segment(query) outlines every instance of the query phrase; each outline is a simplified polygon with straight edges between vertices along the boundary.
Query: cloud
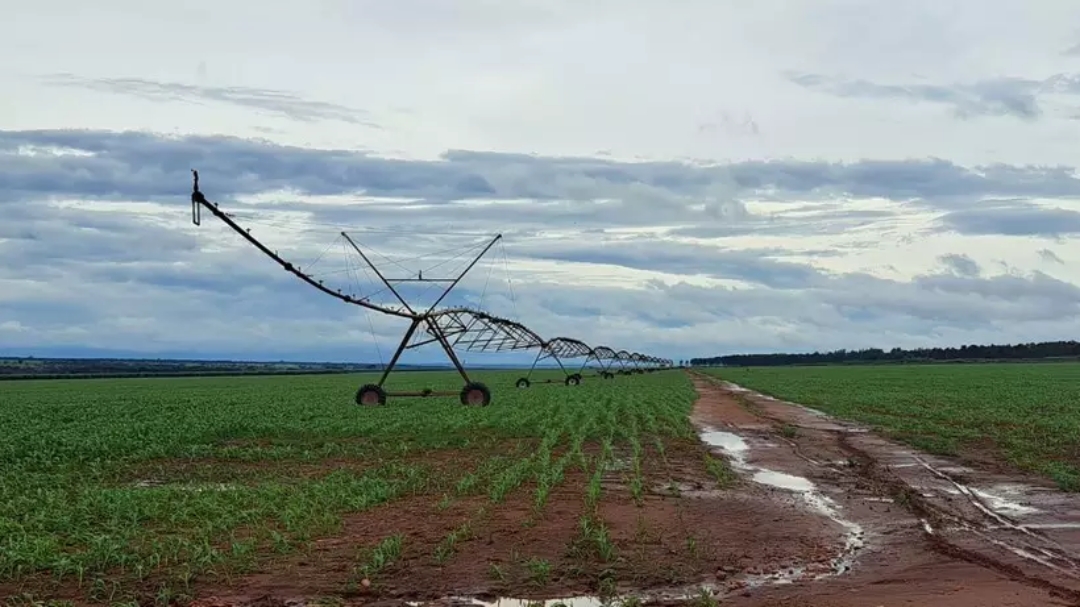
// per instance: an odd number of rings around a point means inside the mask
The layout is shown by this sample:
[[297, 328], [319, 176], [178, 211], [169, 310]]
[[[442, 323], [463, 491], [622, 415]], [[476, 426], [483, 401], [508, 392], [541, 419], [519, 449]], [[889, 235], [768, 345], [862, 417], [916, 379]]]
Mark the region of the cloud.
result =
[[826, 278], [825, 274], [811, 265], [784, 261], [775, 257], [791, 255], [793, 251], [758, 249], [728, 250], [717, 247], [681, 243], [655, 239], [636, 238], [628, 241], [587, 244], [570, 241], [557, 243], [545, 242], [539, 245], [520, 247], [516, 249], [529, 257], [562, 261], [577, 261], [683, 275], [702, 275], [720, 279], [732, 279], [776, 289], [801, 289], [820, 285]]
[[725, 110], [721, 110], [714, 118], [701, 122], [696, 129], [699, 135], [707, 136], [722, 135], [730, 137], [737, 137], [746, 136], [757, 137], [762, 133], [758, 123], [749, 112], [744, 112], [740, 118]]
[[[601, 344], [682, 358], [728, 352], [1055, 339], [1080, 315], [1077, 287], [1066, 278], [1024, 268], [991, 275], [986, 255], [965, 245], [967, 234], [1023, 237], [1070, 232], [1074, 215], [1027, 201], [1034, 198], [1066, 200], [1080, 193], [1072, 168], [999, 165], [968, 167], [943, 160], [747, 161], [707, 165], [450, 150], [434, 160], [393, 159], [355, 151], [296, 147], [226, 136], [167, 136], [141, 132], [0, 130], [0, 257], [0, 347], [5, 353], [110, 350], [166, 355], [179, 353], [264, 358], [379, 360], [399, 340], [402, 322], [326, 298], [276, 266], [207, 214], [200, 229], [189, 224], [190, 167], [201, 169], [203, 191], [268, 244], [335, 287], [370, 295], [379, 285], [339, 238], [344, 226], [381, 266], [401, 277], [446, 261], [438, 270], [460, 268], [469, 258], [457, 255], [496, 230], [507, 234], [446, 303], [477, 306], [520, 320], [544, 336], [566, 335]], [[878, 262], [905, 239], [926, 237], [949, 252], [927, 253], [923, 263], [894, 252], [891, 271]], [[430, 347], [419, 360], [442, 360]]]
[[939, 260], [950, 270], [963, 277], [976, 277], [980, 275], [981, 269], [978, 263], [966, 255], [960, 254], [947, 254], [939, 257]]
[[928, 103], [949, 106], [957, 118], [990, 117], [1010, 116], [1027, 121], [1035, 121], [1045, 114], [1039, 100], [1053, 94], [1074, 96], [1080, 94], [1080, 75], [1059, 74], [1042, 80], [1010, 77], [987, 78], [966, 83], [940, 84], [912, 83], [904, 84], [882, 84], [861, 79], [847, 80], [817, 74], [788, 73], [788, 79], [800, 87], [845, 98], [884, 99]]
[[337, 104], [308, 100], [284, 91], [240, 86], [220, 87], [156, 81], [140, 78], [85, 78], [70, 74], [53, 74], [43, 78], [44, 82], [53, 86], [85, 89], [101, 92], [139, 97], [151, 101], [180, 101], [197, 103], [207, 101], [256, 109], [304, 122], [323, 120], [347, 122], [374, 128], [382, 128], [369, 119], [367, 112]]
[[1040, 249], [1038, 252], [1040, 259], [1047, 262], [1064, 265], [1064, 261], [1056, 254], [1052, 251], [1048, 249]]
[[1058, 208], [1042, 208], [1029, 203], [1015, 202], [1008, 206], [976, 207], [947, 213], [940, 220], [944, 227], [965, 235], [1001, 234], [1019, 236], [1034, 236], [1055, 237], [1070, 234], [1080, 233], [1080, 212]]
[[271, 142], [222, 136], [171, 137], [137, 132], [37, 130], [29, 131], [0, 131], [0, 155], [9, 193], [59, 195], [161, 199], [176, 197], [190, 181], [189, 168], [198, 168], [204, 176], [207, 192], [223, 199], [286, 189], [297, 194], [322, 196], [352, 194], [451, 202], [475, 199], [532, 199], [538, 204], [558, 204], [568, 200], [601, 201], [623, 211], [608, 216], [614, 221], [644, 213], [654, 218], [690, 206], [720, 202], [728, 204], [752, 196], [807, 200], [834, 200], [836, 196], [877, 197], [900, 201], [919, 199], [935, 205], [957, 204], [981, 197], [1036, 196], [1051, 197], [1080, 195], [1080, 182], [1073, 167], [996, 165], [965, 167], [940, 159], [870, 160], [849, 163], [788, 160], [738, 162], [703, 166], [680, 162], [629, 162], [583, 157], [548, 157], [520, 154], [451, 150], [436, 160], [406, 160], [381, 157], [362, 152], [277, 145]]

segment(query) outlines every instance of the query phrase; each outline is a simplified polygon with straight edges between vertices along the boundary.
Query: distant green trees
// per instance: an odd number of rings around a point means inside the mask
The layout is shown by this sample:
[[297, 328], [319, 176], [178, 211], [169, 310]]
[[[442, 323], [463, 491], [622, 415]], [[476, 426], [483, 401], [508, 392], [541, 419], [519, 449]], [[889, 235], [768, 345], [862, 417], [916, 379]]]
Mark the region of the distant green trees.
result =
[[993, 345], [966, 345], [959, 347], [941, 347], [910, 349], [894, 348], [887, 350], [872, 348], [857, 350], [842, 349], [828, 352], [756, 354], [743, 354], [691, 359], [691, 365], [758, 366], [777, 366], [803, 364], [834, 364], [922, 362], [1027, 360], [1080, 358], [1080, 342], [1070, 340], [1049, 342]]

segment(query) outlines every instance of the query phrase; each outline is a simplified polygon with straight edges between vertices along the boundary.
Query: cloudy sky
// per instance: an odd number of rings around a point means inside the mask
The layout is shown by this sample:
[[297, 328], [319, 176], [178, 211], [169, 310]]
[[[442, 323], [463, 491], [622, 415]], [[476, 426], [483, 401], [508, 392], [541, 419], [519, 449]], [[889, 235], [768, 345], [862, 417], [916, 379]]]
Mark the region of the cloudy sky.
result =
[[[190, 168], [200, 169], [203, 191], [266, 244], [332, 287], [382, 301], [375, 278], [340, 234], [348, 233], [391, 278], [453, 271], [495, 232], [504, 235], [444, 303], [476, 306], [520, 320], [538, 333], [678, 358], [727, 353], [1076, 339], [1080, 304], [1080, 178], [1080, 4], [1063, 0], [814, 0], [480, 0], [151, 2], [40, 0], [4, 11], [14, 24], [0, 44], [0, 355], [128, 354], [341, 360], [385, 358], [404, 327], [400, 321], [338, 302], [291, 277], [212, 216], [190, 224]], [[440, 353], [426, 348], [410, 360], [439, 360]], [[431, 294], [409, 291], [410, 302], [431, 302]]]

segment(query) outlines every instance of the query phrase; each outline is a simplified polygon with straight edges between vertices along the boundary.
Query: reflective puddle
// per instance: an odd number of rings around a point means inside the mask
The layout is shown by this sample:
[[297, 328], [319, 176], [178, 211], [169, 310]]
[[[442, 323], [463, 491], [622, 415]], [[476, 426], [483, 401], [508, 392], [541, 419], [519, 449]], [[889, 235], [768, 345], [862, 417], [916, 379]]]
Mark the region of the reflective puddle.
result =
[[[813, 579], [844, 573], [850, 569], [857, 553], [864, 545], [864, 530], [860, 525], [843, 517], [840, 506], [829, 497], [819, 491], [812, 481], [804, 477], [752, 465], [747, 462], [750, 446], [744, 438], [734, 433], [707, 428], [700, 435], [702, 441], [711, 446], [719, 448], [731, 461], [733, 468], [750, 476], [752, 482], [794, 493], [808, 509], [835, 522], [845, 530], [845, 543], [843, 548], [832, 561], [832, 571], [813, 576]], [[785, 571], [752, 577], [747, 581], [753, 585], [769, 583], [789, 583], [810, 575], [806, 568], [796, 567]]]
[[805, 478], [771, 470], [762, 470], [753, 474], [751, 478], [753, 482], [795, 492], [808, 492], [813, 491], [815, 487], [810, 481]]
[[[632, 603], [642, 604], [655, 602], [662, 603], [695, 601], [709, 596], [713, 599], [722, 596], [724, 592], [717, 594], [717, 590], [712, 584], [700, 584], [654, 592], [630, 593], [613, 597], [603, 598], [596, 596], [583, 596], [549, 599], [537, 599], [533, 600], [503, 597], [491, 600], [486, 600], [475, 597], [461, 596], [452, 596], [438, 602], [441, 604], [464, 605], [479, 607], [615, 607]], [[419, 607], [425, 604], [420, 602], [409, 602], [410, 607]]]

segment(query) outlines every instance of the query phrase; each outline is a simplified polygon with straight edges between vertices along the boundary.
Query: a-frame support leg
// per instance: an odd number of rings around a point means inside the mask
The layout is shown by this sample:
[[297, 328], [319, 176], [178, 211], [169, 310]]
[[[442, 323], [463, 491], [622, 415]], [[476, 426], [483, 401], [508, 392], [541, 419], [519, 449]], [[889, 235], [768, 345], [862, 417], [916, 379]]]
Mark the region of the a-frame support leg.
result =
[[569, 377], [571, 374], [567, 370], [559, 356], [553, 354], [552, 356], [555, 360], [558, 365], [563, 372], [565, 376]]
[[455, 352], [452, 346], [444, 335], [442, 330], [434, 320], [427, 316], [424, 320], [427, 324], [432, 334], [439, 343], [459, 374], [466, 384], [470, 384], [471, 380]]
[[407, 330], [402, 340], [388, 364], [384, 369], [383, 373], [378, 382], [378, 386], [382, 387], [404, 351], [407, 347], [410, 340], [418, 327], [419, 321], [414, 319]]
[[577, 372], [579, 375], [583, 373], [590, 361], [595, 360], [600, 364], [602, 369], [602, 362], [597, 358], [596, 358], [594, 353], [591, 353], [586, 356], [585, 360], [580, 367]]
[[546, 351], [544, 347], [541, 347], [528, 372], [525, 377], [526, 380], [529, 380], [537, 365], [544, 356]]

